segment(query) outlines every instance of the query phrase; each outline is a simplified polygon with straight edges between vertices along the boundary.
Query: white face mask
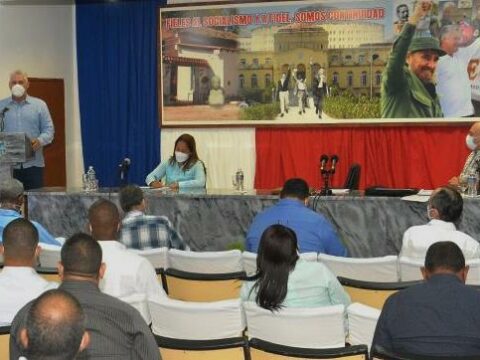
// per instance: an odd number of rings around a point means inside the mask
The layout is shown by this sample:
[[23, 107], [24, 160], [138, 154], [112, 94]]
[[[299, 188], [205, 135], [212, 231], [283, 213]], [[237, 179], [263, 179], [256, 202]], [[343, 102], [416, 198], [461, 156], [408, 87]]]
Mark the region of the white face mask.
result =
[[472, 151], [473, 151], [477, 148], [477, 144], [475, 143], [474, 138], [472, 135], [468, 134], [466, 137], [466, 146]]
[[189, 157], [189, 154], [186, 154], [182, 152], [176, 151], [175, 152], [175, 158], [177, 162], [182, 163], [186, 161]]
[[25, 89], [22, 85], [18, 84], [16, 84], [11, 88], [11, 92], [14, 97], [18, 98], [22, 97], [25, 93], [26, 90]]

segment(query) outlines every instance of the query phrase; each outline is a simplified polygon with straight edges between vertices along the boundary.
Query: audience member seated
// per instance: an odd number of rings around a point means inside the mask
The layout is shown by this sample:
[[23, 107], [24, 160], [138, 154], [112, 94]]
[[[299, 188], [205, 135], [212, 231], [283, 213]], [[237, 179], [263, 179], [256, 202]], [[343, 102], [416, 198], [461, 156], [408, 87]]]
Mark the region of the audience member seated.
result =
[[[99, 243], [102, 249], [103, 255], [103, 260], [107, 267], [103, 280], [100, 284], [100, 289], [104, 292], [118, 298], [123, 298], [134, 295], [145, 295], [146, 299], [155, 299], [165, 295], [164, 291], [159, 282], [154, 268], [148, 260], [141, 256], [127, 250], [125, 246], [117, 240], [118, 231], [120, 226], [120, 219], [118, 210], [115, 204], [108, 200], [104, 199], [100, 199], [91, 206], [88, 213], [89, 224], [92, 235]], [[149, 317], [145, 320], [150, 322]]]
[[337, 256], [347, 256], [347, 251], [340, 241], [333, 227], [324, 216], [311, 210], [307, 207], [309, 194], [309, 187], [305, 180], [297, 178], [293, 178], [286, 181], [280, 194], [280, 201], [270, 208], [260, 213], [254, 218], [246, 237], [246, 250], [252, 252], [257, 252], [261, 235], [268, 226], [275, 224], [281, 224], [290, 228], [296, 233], [298, 240], [299, 252], [315, 252], [324, 253]]
[[[99, 282], [104, 275], [106, 267], [102, 260], [102, 250], [97, 241], [87, 234], [78, 233], [67, 240], [61, 250], [61, 261], [59, 265], [59, 274], [62, 281], [60, 288], [74, 296], [80, 303], [86, 316], [86, 329], [90, 336], [90, 344], [79, 357], [83, 359], [118, 359], [159, 360], [158, 346], [149, 328], [137, 310], [125, 303], [113, 297], [99, 291]], [[31, 302], [19, 311], [12, 324], [10, 342], [10, 359], [18, 359], [20, 355], [25, 355], [25, 350], [19, 341], [19, 330], [24, 328], [27, 320], [27, 315], [32, 305]]]
[[321, 263], [302, 260], [298, 257], [297, 238], [295, 232], [291, 229], [282, 225], [272, 225], [265, 230], [261, 238], [257, 258], [257, 273], [252, 281], [244, 282], [241, 292], [242, 299], [246, 301], [255, 301], [259, 306], [269, 310], [278, 310], [283, 307], [315, 307], [342, 304], [346, 307], [351, 303], [349, 297], [333, 273], [329, 271], [327, 267]]
[[3, 244], [0, 244], [0, 254], [3, 253], [4, 261], [4, 266], [0, 274], [0, 325], [10, 324], [16, 314], [24, 305], [44, 292], [48, 290], [56, 288], [58, 284], [47, 281], [35, 272], [35, 268], [40, 250], [38, 246], [38, 232], [31, 222], [23, 218], [19, 218], [10, 222], [5, 228], [3, 232]]
[[[12, 180], [5, 181], [0, 184], [0, 242], [2, 242], [2, 234], [3, 230], [8, 223], [13, 220], [22, 217], [20, 212], [24, 201], [24, 188], [22, 183], [15, 179], [10, 179]], [[37, 229], [39, 234], [39, 241], [42, 243], [61, 246], [61, 243], [56, 240], [43, 226], [36, 222], [32, 222]]]
[[442, 187], [435, 190], [430, 197], [427, 209], [428, 218], [432, 220], [426, 225], [413, 226], [406, 230], [403, 236], [402, 246], [400, 256], [423, 261], [428, 248], [434, 243], [440, 241], [452, 241], [459, 246], [467, 260], [480, 258], [480, 243], [468, 235], [460, 231], [456, 230], [455, 224], [460, 220], [463, 209], [463, 199], [459, 192], [453, 187]]
[[88, 345], [90, 341], [89, 333], [85, 329], [85, 316], [82, 308], [78, 301], [71, 295], [67, 292], [62, 290], [49, 290], [33, 301], [26, 317], [26, 322], [25, 327], [20, 330], [19, 339], [22, 345], [26, 349], [25, 353], [29, 360], [42, 359], [61, 359], [66, 360], [75, 359], [77, 354], [85, 349]]
[[182, 238], [173, 227], [170, 221], [167, 217], [163, 216], [145, 215], [146, 203], [142, 189], [135, 185], [128, 185], [121, 189], [119, 196], [120, 198], [120, 205], [125, 214], [121, 224], [121, 229], [119, 239], [127, 248], [140, 249], [138, 250], [165, 247], [183, 250], [186, 248]]
[[419, 285], [409, 287], [392, 295], [387, 299], [377, 324], [373, 341], [373, 347], [380, 347], [390, 352], [402, 355], [412, 354], [438, 356], [473, 356], [480, 357], [480, 291], [465, 285], [468, 269], [465, 265], [465, 259], [460, 248], [453, 242], [436, 242], [428, 249], [425, 260], [425, 267], [421, 267], [425, 282]]

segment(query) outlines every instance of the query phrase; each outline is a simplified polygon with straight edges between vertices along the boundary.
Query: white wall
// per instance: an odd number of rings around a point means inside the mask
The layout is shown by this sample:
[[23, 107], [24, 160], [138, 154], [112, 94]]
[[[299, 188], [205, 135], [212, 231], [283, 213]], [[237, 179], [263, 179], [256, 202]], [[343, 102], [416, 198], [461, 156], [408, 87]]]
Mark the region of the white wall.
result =
[[2, 4], [0, 10], [0, 98], [9, 96], [8, 82], [10, 72], [16, 69], [20, 69], [28, 73], [30, 77], [49, 78], [63, 78], [65, 83], [66, 153], [67, 186], [80, 186], [83, 169], [83, 164], [78, 103], [78, 89], [76, 75], [75, 7], [71, 5], [6, 5]]

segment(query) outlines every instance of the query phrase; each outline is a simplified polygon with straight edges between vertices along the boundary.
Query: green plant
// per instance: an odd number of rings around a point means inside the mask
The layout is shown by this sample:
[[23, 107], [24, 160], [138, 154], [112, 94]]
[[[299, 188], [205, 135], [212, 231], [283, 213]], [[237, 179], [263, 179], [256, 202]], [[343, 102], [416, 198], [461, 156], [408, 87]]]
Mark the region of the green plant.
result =
[[271, 104], [261, 104], [250, 106], [241, 110], [240, 115], [240, 120], [274, 120], [280, 112], [280, 107], [278, 102]]
[[323, 110], [328, 116], [339, 119], [354, 119], [377, 118], [381, 118], [380, 109], [380, 100], [377, 96], [371, 99], [363, 95], [359, 96], [354, 95], [352, 91], [348, 91], [340, 92], [339, 95], [327, 97], [324, 102]]

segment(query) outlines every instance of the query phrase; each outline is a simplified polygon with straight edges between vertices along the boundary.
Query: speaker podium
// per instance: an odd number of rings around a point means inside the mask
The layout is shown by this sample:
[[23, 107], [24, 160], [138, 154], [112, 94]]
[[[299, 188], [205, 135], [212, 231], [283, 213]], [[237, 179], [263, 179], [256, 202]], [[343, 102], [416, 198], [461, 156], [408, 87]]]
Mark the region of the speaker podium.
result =
[[0, 182], [12, 179], [13, 173], [13, 166], [16, 164], [23, 163], [34, 157], [34, 152], [32, 148], [30, 139], [26, 135], [25, 133], [10, 133], [0, 132]]

